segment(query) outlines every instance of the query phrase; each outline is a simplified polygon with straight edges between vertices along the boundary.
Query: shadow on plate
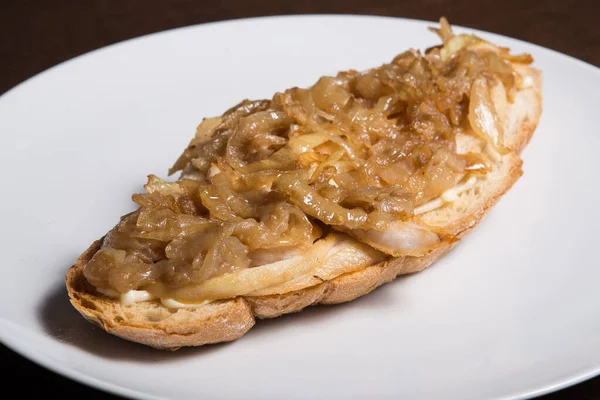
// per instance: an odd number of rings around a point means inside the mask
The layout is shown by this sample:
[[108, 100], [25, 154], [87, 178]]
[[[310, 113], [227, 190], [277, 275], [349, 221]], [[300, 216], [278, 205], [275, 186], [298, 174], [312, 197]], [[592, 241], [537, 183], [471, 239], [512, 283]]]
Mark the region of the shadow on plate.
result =
[[62, 285], [56, 285], [38, 306], [38, 317], [46, 333], [50, 336], [63, 343], [67, 343], [83, 350], [108, 359], [145, 362], [153, 362], [170, 361], [191, 356], [197, 356], [219, 350], [229, 344], [226, 343], [196, 348], [183, 348], [175, 352], [157, 350], [146, 346], [124, 340], [109, 334], [85, 320], [70, 304], [66, 288]]

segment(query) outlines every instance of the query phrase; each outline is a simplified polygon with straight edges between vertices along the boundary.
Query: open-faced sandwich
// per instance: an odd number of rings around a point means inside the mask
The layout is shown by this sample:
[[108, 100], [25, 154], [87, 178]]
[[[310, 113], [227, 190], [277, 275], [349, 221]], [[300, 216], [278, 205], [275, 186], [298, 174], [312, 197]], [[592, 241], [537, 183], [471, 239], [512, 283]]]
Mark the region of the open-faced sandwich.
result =
[[520, 153], [531, 137], [541, 114], [541, 73], [530, 66], [530, 55], [511, 55], [509, 51], [471, 35], [454, 35], [445, 18], [437, 32], [444, 44], [424, 51], [409, 50], [395, 57], [390, 63], [362, 72], [352, 70], [321, 78], [308, 89], [292, 88], [276, 94], [271, 100], [244, 101], [218, 117], [204, 119], [191, 142], [169, 172], [183, 171], [178, 181], [168, 182], [150, 174], [144, 193], [132, 195], [138, 210], [123, 217], [114, 228], [85, 251], [67, 273], [66, 283], [72, 304], [88, 320], [117, 336], [164, 350], [234, 340], [245, 334], [259, 318], [269, 318], [300, 310], [310, 305], [339, 303], [356, 299], [399, 275], [422, 270], [446, 253], [471, 229], [522, 174]]

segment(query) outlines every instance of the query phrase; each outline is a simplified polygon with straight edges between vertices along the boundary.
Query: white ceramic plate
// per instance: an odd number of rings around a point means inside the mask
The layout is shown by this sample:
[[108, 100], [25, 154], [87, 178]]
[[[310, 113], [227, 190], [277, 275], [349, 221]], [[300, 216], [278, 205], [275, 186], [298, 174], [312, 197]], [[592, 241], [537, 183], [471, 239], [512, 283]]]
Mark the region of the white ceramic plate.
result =
[[163, 175], [188, 142], [202, 117], [217, 115], [243, 98], [263, 98], [292, 85], [310, 85], [321, 75], [349, 68], [361, 69], [381, 64], [409, 47], [424, 48], [437, 43], [437, 38], [426, 30], [429, 23], [391, 18], [348, 16], [306, 16], [240, 20], [179, 29], [117, 44], [59, 65], [18, 86], [0, 98], [0, 151], [2, 228], [0, 232], [0, 338], [5, 344], [44, 366], [92, 386], [129, 396], [151, 398], [364, 398], [376, 393], [378, 398], [423, 398], [470, 399], [528, 397], [572, 384], [600, 373], [600, 271], [596, 245], [600, 232], [598, 175], [600, 74], [597, 68], [549, 50], [500, 36], [478, 32], [481, 36], [520, 52], [532, 52], [545, 77], [543, 120], [525, 154], [525, 175], [485, 219], [479, 228], [436, 266], [416, 275], [399, 279], [347, 305], [313, 308], [298, 314], [259, 323], [245, 338], [233, 343], [167, 353], [132, 344], [106, 334], [84, 321], [69, 305], [63, 283], [64, 273], [80, 252], [114, 225], [119, 216], [132, 209], [130, 194], [140, 190], [148, 172]]

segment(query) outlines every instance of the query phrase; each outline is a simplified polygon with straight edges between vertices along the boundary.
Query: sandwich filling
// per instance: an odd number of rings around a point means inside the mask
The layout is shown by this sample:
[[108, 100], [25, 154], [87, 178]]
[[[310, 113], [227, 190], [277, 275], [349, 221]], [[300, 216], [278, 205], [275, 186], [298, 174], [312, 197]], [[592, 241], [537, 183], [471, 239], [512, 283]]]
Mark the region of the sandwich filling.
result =
[[[276, 94], [271, 100], [244, 101], [218, 117], [205, 119], [197, 129], [195, 136], [169, 172], [183, 171], [180, 179], [170, 183], [150, 174], [144, 193], [132, 195], [140, 209], [126, 216], [105, 238], [102, 247], [84, 267], [84, 277], [98, 292], [126, 303], [159, 299], [169, 308], [196, 306], [206, 301], [240, 296], [277, 293], [279, 289], [295, 290], [360, 269], [393, 256], [424, 256], [452, 236], [421, 221], [419, 216], [450, 204], [496, 169], [509, 148], [504, 145], [504, 124], [506, 108], [526, 83], [512, 65], [532, 63], [530, 55], [515, 56], [472, 35], [454, 35], [444, 18], [437, 30], [444, 44], [421, 53], [412, 49], [395, 57], [389, 64], [363, 72], [351, 70], [321, 79], [308, 89], [292, 88]], [[463, 149], [460, 142], [465, 138], [479, 144]]]

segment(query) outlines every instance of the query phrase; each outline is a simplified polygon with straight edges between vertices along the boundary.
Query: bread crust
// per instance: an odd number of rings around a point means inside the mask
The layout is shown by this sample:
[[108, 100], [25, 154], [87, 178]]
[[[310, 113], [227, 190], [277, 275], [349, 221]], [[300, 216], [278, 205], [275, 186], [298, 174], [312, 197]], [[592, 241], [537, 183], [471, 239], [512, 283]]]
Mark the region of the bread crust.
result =
[[84, 318], [108, 332], [128, 340], [144, 344], [158, 349], [175, 350], [183, 346], [197, 346], [211, 343], [232, 341], [242, 336], [254, 326], [256, 318], [272, 318], [289, 313], [297, 312], [308, 306], [318, 304], [335, 304], [350, 301], [362, 296], [400, 275], [418, 272], [428, 267], [445, 254], [467, 233], [475, 227], [487, 212], [518, 179], [522, 174], [522, 162], [518, 154], [529, 141], [541, 115], [541, 72], [521, 65], [518, 69], [532, 77], [533, 84], [522, 92], [528, 107], [527, 111], [519, 120], [514, 133], [508, 140], [508, 144], [515, 152], [504, 159], [500, 178], [490, 188], [483, 199], [477, 198], [457, 217], [449, 224], [444, 226], [445, 231], [455, 235], [457, 240], [445, 242], [425, 256], [390, 258], [357, 271], [345, 274], [303, 289], [283, 294], [263, 296], [244, 296], [233, 299], [213, 302], [198, 308], [168, 309], [158, 301], [150, 301], [124, 306], [118, 301], [99, 294], [86, 281], [83, 275], [83, 267], [101, 247], [102, 239], [96, 241], [81, 255], [67, 273], [66, 284], [71, 302]]
[[127, 305], [123, 305], [118, 301], [99, 294], [88, 284], [83, 275], [83, 267], [100, 248], [102, 243], [102, 239], [94, 242], [77, 260], [67, 273], [66, 283], [71, 303], [88, 321], [112, 334], [128, 340], [144, 344], [158, 349], [173, 350], [186, 346], [198, 346], [212, 343], [232, 341], [242, 336], [254, 326], [256, 318], [263, 319], [300, 311], [307, 306], [319, 304], [336, 304], [351, 301], [366, 294], [385, 283], [389, 282], [399, 275], [417, 272], [429, 266], [452, 248], [454, 244], [446, 243], [424, 257], [409, 257], [391, 258], [357, 271], [339, 276], [333, 279], [308, 288], [279, 295], [259, 296], [246, 296], [210, 303], [197, 309], [166, 309], [158, 300]]
[[156, 301], [139, 303], [124, 307], [120, 302], [98, 294], [87, 282], [83, 274], [83, 267], [100, 248], [102, 243], [102, 239], [94, 242], [77, 260], [67, 273], [66, 284], [71, 303], [87, 320], [103, 329], [107, 332], [128, 340], [144, 344], [158, 349], [175, 350], [184, 346], [195, 346], [212, 343], [232, 341], [242, 336], [254, 325], [255, 321], [249, 304], [241, 298], [210, 303], [200, 309], [185, 309], [169, 310]]

